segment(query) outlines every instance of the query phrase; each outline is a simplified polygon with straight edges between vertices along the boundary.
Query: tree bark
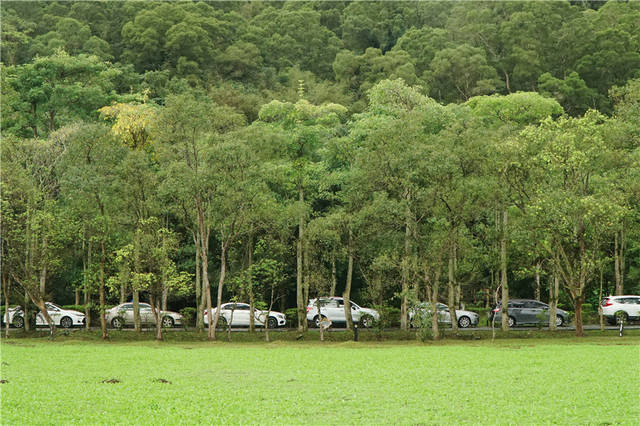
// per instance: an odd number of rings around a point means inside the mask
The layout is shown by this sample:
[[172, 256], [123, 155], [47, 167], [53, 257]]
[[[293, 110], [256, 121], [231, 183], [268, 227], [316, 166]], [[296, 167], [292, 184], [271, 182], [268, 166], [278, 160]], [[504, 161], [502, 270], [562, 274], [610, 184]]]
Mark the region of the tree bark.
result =
[[306, 306], [308, 302], [309, 298], [310, 282], [310, 268], [309, 264], [310, 262], [309, 245], [307, 241], [303, 241], [303, 268], [304, 272], [303, 279], [303, 301], [304, 311], [303, 330], [307, 331], [308, 327], [308, 323], [306, 320]]
[[[448, 273], [448, 300], [449, 308], [451, 316], [451, 324], [453, 331], [457, 332], [458, 328], [455, 311], [455, 292], [454, 279], [454, 244], [453, 242], [449, 250]], [[432, 313], [437, 316], [438, 314], [437, 310]]]
[[[411, 248], [410, 244], [411, 230], [411, 212], [408, 206], [407, 206], [405, 214], [405, 225], [404, 248], [404, 259], [402, 273], [402, 286], [401, 290], [402, 294], [401, 309], [400, 326], [402, 330], [408, 330], [408, 290], [409, 270], [410, 252]], [[409, 196], [407, 196], [407, 201], [409, 200]]]
[[[253, 262], [253, 235], [251, 234], [249, 238], [248, 249], [248, 268], [249, 272], [248, 279], [248, 292], [250, 309], [249, 316], [249, 332], [254, 334], [255, 330], [255, 304], [253, 288], [253, 272], [252, 268]], [[266, 330], [266, 324], [265, 327]]]
[[195, 276], [196, 310], [196, 329], [198, 333], [202, 332], [203, 326], [203, 309], [201, 297], [202, 290], [201, 281], [200, 256], [201, 247], [200, 246], [199, 237], [197, 233], [193, 231], [193, 237], [196, 250], [195, 253], [195, 267], [196, 271]]
[[212, 340], [216, 340], [216, 334], [215, 330], [218, 322], [220, 313], [220, 309], [222, 302], [222, 292], [225, 278], [226, 270], [226, 260], [227, 242], [224, 241], [224, 236], [223, 236], [221, 245], [220, 268], [220, 274], [218, 287], [217, 292], [217, 307], [213, 324], [213, 329]]
[[5, 308], [3, 320], [5, 321], [5, 338], [9, 338], [9, 297], [10, 285], [9, 280], [6, 273], [6, 268], [2, 268], [1, 277], [2, 275], [2, 286], [4, 298]]
[[337, 284], [337, 278], [336, 261], [336, 257], [335, 252], [336, 251], [332, 252], [331, 260], [332, 270], [332, 279], [330, 293], [330, 297], [334, 297], [335, 295], [336, 288]]
[[133, 309], [134, 323], [134, 327], [136, 332], [140, 332], [141, 330], [141, 322], [139, 304], [139, 292], [136, 288], [133, 291]]
[[541, 295], [541, 285], [540, 281], [541, 269], [541, 262], [538, 261], [535, 266], [535, 279], [536, 283], [535, 296], [535, 300], [536, 300], [540, 301]]
[[617, 231], [614, 235], [614, 259], [615, 281], [616, 281], [615, 290], [616, 295], [623, 295], [624, 291], [624, 281], [625, 259], [624, 250], [625, 252], [625, 239], [624, 228], [623, 230]]
[[100, 272], [100, 316], [102, 335], [103, 340], [108, 337], [106, 322], [105, 311], [105, 289], [104, 282], [106, 255], [104, 239], [101, 239], [101, 249]]
[[506, 239], [508, 215], [506, 208], [503, 212], [503, 216], [500, 240], [500, 253], [501, 275], [502, 302], [501, 311], [501, 325], [503, 331], [509, 331], [509, 326], [508, 319], [509, 321], [508, 310], [509, 290], [507, 278], [507, 244]]
[[[303, 248], [302, 248], [304, 233], [304, 216], [301, 212], [298, 219], [298, 229], [297, 252], [296, 254], [297, 258], [296, 292], [297, 300], [297, 306], [298, 332], [302, 332], [305, 330], [304, 323], [306, 323], [306, 308], [304, 305], [302, 280], [303, 274]], [[298, 187], [299, 195], [299, 200], [301, 204], [304, 203], [304, 191], [300, 183]]]
[[552, 281], [549, 286], [549, 304], [550, 308], [549, 315], [549, 326], [550, 330], [556, 330], [556, 324], [554, 320], [557, 314], [557, 308], [559, 288], [559, 277], [558, 273], [554, 270]]
[[353, 266], [353, 262], [354, 258], [353, 253], [353, 236], [352, 231], [353, 230], [349, 229], [348, 234], [348, 266], [345, 289], [343, 296], [344, 306], [344, 310], [346, 321], [347, 329], [353, 331], [354, 326], [351, 309], [350, 298], [351, 288], [352, 284]]
[[197, 198], [196, 203], [198, 218], [198, 231], [200, 235], [202, 270], [202, 283], [204, 292], [204, 296], [206, 300], [207, 314], [207, 319], [209, 327], [208, 332], [208, 337], [211, 341], [215, 339], [215, 335], [213, 323], [211, 292], [208, 273], [208, 240], [209, 235], [208, 231], [205, 227], [204, 220], [204, 212], [202, 206], [201, 200]]
[[[85, 326], [86, 330], [90, 330], [91, 324], [91, 291], [89, 277], [89, 270], [92, 260], [92, 244], [90, 239], [89, 241], [87, 251], [86, 263], [83, 257], [83, 268], [84, 274], [83, 278], [84, 282], [84, 293], [85, 315]], [[84, 246], [85, 242], [83, 238], [83, 253], [84, 251]]]

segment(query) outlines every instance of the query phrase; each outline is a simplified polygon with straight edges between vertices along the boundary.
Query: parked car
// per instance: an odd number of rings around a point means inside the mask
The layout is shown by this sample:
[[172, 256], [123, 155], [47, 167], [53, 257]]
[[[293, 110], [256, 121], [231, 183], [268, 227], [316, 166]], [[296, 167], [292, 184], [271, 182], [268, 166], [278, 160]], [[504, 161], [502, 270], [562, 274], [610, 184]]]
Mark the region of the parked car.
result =
[[[106, 322], [115, 328], [121, 328], [125, 326], [134, 324], [133, 303], [130, 302], [118, 305], [110, 309], [105, 311]], [[161, 311], [162, 320], [161, 327], [170, 328], [177, 325], [182, 325], [183, 319], [181, 314], [170, 311]], [[156, 319], [151, 305], [144, 303], [139, 303], [140, 320], [142, 324], [156, 324]]]
[[[479, 319], [479, 315], [473, 312], [464, 310], [456, 310], [456, 316], [458, 324], [460, 328], [467, 328], [471, 326], [477, 326]], [[437, 303], [438, 318], [438, 322], [446, 324], [451, 324], [451, 316], [449, 308], [447, 305], [441, 303]], [[414, 308], [409, 310], [409, 317], [410, 323], [413, 327], [413, 320], [419, 310], [423, 310], [427, 312], [431, 312], [431, 304], [427, 302], [422, 302]]]
[[[307, 320], [311, 322], [314, 326], [319, 327], [323, 318], [328, 318], [331, 322], [346, 324], [346, 318], [344, 310], [344, 299], [341, 297], [324, 297], [319, 298], [320, 308], [320, 314], [318, 314], [318, 299], [310, 299], [307, 308]], [[371, 327], [374, 321], [378, 321], [380, 317], [379, 313], [373, 309], [361, 307], [352, 301], [350, 301], [352, 318], [355, 323], [359, 323], [364, 327]]]
[[[537, 300], [521, 299], [514, 299], [508, 301], [508, 313], [509, 317], [508, 322], [510, 327], [526, 324], [549, 324], [549, 314], [550, 306]], [[560, 326], [567, 325], [570, 319], [569, 313], [561, 309], [557, 308], [556, 312], [555, 325]], [[496, 323], [501, 321], [501, 302], [499, 302], [490, 313], [489, 321], [492, 321], [494, 316]]]
[[[74, 310], [66, 310], [50, 302], [46, 302], [45, 305], [48, 314], [55, 325], [65, 328], [70, 328], [76, 326], [81, 326], [85, 324], [85, 314]], [[24, 313], [21, 305], [8, 310], [4, 317], [4, 321], [17, 328], [23, 328], [25, 323], [24, 320]], [[35, 326], [49, 326], [41, 312], [38, 312], [35, 317]]]
[[[219, 322], [219, 326], [225, 326], [230, 323], [232, 327], [249, 327], [250, 319], [250, 305], [246, 303], [239, 303], [229, 302], [231, 303], [222, 304], [220, 313]], [[274, 311], [259, 310], [254, 308], [254, 324], [257, 326], [264, 326], [267, 314], [269, 314], [267, 325], [269, 329], [273, 329], [286, 325], [286, 319], [284, 314], [280, 312]], [[208, 327], [208, 312], [206, 309], [203, 316], [204, 325]], [[215, 316], [218, 307], [212, 309], [212, 315]], [[232, 317], [233, 310], [233, 319]]]
[[610, 296], [603, 299], [601, 304], [603, 315], [610, 324], [615, 325], [617, 321], [617, 317], [621, 317], [624, 321], [635, 320], [640, 320], [640, 296], [628, 295], [624, 295], [622, 296]]

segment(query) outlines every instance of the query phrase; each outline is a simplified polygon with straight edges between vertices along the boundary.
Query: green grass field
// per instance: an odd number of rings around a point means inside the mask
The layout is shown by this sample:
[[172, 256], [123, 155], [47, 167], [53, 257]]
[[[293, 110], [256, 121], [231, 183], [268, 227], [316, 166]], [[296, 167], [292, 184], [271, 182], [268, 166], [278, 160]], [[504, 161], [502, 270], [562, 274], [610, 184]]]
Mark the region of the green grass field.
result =
[[[507, 339], [494, 342], [454, 341], [435, 343], [274, 342], [270, 344], [248, 343], [162, 342], [93, 342], [65, 339], [49, 342], [42, 339], [10, 339], [1, 343], [1, 379], [8, 381], [1, 385], [1, 424], [89, 424], [112, 423], [161, 424], [225, 423], [242, 424], [461, 424], [638, 424], [640, 420], [640, 336], [634, 335], [621, 339], [613, 337], [588, 337], [584, 339]], [[120, 383], [103, 383], [114, 378]]]

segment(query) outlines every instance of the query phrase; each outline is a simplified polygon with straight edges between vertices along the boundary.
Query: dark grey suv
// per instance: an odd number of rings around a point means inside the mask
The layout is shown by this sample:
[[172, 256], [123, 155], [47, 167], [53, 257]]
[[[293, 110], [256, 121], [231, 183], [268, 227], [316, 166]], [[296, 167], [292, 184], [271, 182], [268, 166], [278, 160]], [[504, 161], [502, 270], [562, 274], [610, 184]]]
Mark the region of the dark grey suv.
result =
[[[513, 327], [517, 325], [532, 324], [549, 324], [549, 305], [536, 300], [522, 299], [512, 299], [508, 303], [509, 326]], [[555, 322], [556, 326], [566, 325], [569, 321], [569, 313], [563, 310], [558, 308], [556, 312], [556, 317]], [[497, 303], [499, 304], [491, 311], [489, 320], [491, 321], [494, 315], [496, 323], [501, 321], [501, 303]]]

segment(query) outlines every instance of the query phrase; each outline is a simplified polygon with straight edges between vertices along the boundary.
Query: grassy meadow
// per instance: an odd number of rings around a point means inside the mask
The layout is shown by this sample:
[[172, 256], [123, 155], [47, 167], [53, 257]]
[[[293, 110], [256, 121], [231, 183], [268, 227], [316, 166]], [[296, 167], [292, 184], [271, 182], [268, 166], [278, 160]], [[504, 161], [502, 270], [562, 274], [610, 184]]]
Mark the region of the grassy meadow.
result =
[[640, 389], [640, 336], [633, 335], [620, 339], [612, 336], [556, 339], [506, 339], [494, 341], [448, 341], [443, 343], [391, 342], [307, 342], [237, 343], [124, 341], [98, 342], [64, 338], [51, 342], [41, 339], [3, 339], [1, 346], [1, 419], [1, 424], [191, 424], [195, 423], [234, 424], [466, 424], [637, 424], [640, 420], [638, 393]]

